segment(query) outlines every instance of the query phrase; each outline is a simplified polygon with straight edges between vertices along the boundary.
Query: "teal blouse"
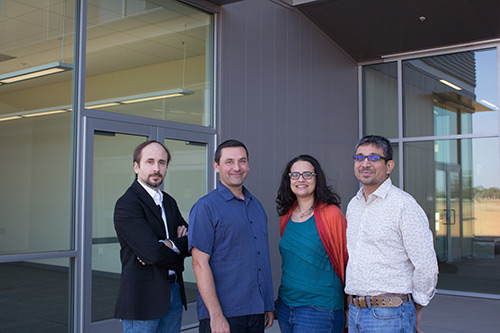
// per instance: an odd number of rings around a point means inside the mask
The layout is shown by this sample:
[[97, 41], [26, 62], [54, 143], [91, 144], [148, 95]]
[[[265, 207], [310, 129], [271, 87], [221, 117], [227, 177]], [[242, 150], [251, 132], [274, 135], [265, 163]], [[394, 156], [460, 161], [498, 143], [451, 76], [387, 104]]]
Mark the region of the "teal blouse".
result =
[[299, 223], [294, 222], [290, 219], [279, 245], [280, 252], [282, 257], [282, 274], [281, 285], [279, 289], [279, 296], [286, 305], [295, 307], [304, 306], [311, 306], [330, 311], [344, 308], [344, 295], [341, 280], [335, 272], [317, 231], [314, 215], [306, 221]]

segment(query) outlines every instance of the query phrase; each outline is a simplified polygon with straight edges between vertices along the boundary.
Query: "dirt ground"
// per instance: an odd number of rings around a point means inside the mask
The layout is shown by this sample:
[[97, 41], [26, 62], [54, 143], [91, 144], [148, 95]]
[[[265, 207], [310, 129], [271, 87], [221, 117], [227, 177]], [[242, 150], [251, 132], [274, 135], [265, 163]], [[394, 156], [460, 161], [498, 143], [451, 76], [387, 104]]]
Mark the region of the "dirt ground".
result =
[[491, 236], [500, 237], [500, 200], [482, 200], [480, 201], [475, 201], [474, 204], [475, 210], [474, 214], [476, 219], [475, 222], [475, 228], [474, 232], [475, 236]]

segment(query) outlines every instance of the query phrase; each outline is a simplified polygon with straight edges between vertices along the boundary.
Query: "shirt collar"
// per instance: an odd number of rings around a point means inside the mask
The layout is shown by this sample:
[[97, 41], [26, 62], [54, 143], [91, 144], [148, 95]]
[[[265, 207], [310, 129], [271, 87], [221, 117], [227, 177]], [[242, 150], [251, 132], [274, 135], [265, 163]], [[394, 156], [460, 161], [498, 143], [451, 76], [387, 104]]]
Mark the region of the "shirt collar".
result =
[[[392, 186], [392, 182], [389, 176], [369, 197], [374, 196], [381, 197], [379, 198], [385, 199], [389, 191]], [[356, 196], [358, 200], [363, 200], [364, 202], [364, 191], [362, 186], [358, 191], [356, 195]]]
[[155, 190], [144, 184], [138, 179], [137, 178], [138, 183], [142, 186], [153, 199], [157, 205], [160, 205], [163, 200], [163, 193], [159, 190]]
[[[241, 200], [241, 198], [236, 197], [226, 186], [219, 181], [217, 189], [218, 193], [223, 197], [225, 201], [228, 201], [234, 198], [238, 200]], [[245, 201], [251, 200], [253, 197], [249, 191], [243, 186], [242, 190], [245, 198]]]

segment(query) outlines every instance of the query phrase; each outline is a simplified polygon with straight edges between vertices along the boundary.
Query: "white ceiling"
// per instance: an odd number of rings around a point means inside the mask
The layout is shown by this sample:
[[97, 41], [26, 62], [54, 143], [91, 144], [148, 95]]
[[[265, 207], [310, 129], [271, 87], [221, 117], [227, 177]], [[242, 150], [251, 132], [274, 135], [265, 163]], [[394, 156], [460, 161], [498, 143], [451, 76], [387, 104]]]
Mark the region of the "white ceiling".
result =
[[[86, 71], [87, 76], [137, 67], [183, 58], [185, 48], [187, 57], [206, 54], [206, 42], [210, 16], [175, 0], [88, 0]], [[0, 74], [3, 74], [56, 61], [73, 63], [75, 11], [75, 0], [1, 0], [0, 5]], [[52, 75], [51, 80], [63, 79], [64, 75]], [[1, 91], [5, 92], [7, 87], [3, 86]]]

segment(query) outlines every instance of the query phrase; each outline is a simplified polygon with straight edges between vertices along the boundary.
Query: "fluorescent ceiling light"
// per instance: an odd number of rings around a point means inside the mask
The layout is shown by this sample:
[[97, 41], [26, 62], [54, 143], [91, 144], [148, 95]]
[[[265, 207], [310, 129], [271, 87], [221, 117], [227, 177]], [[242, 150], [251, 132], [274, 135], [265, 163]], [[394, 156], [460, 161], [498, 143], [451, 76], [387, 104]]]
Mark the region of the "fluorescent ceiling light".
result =
[[95, 108], [101, 108], [115, 106], [120, 105], [120, 103], [116, 102], [109, 102], [111, 103], [95, 104], [91, 104], [87, 105], [88, 107]]
[[73, 69], [73, 66], [70, 64], [58, 62], [51, 63], [22, 70], [5, 74], [0, 76], [0, 84], [6, 84], [34, 78], [62, 72]]
[[121, 102], [124, 104], [129, 104], [133, 103], [149, 101], [166, 98], [176, 97], [183, 96], [183, 94], [181, 94], [175, 93], [177, 94], [172, 94], [166, 95], [156, 96], [141, 98], [129, 100], [125, 100]]
[[25, 114], [21, 116], [27, 118], [31, 117], [34, 117], [48, 115], [62, 113], [69, 112], [66, 110], [54, 110], [50, 111], [40, 112]]
[[[95, 108], [93, 109], [115, 106], [123, 104], [127, 104], [161, 99], [182, 96], [195, 94], [193, 91], [182, 89], [174, 89], [172, 90], [160, 91], [139, 95], [128, 96], [107, 100], [96, 101], [84, 104], [86, 108]], [[56, 108], [47, 108], [8, 114], [4, 115], [0, 115], [0, 121], [4, 121], [25, 118], [40, 116], [50, 115], [72, 111], [72, 107], [68, 106], [59, 106]]]
[[116, 106], [124, 104], [129, 104], [141, 102], [151, 101], [155, 100], [168, 98], [177, 97], [194, 94], [194, 91], [182, 89], [171, 89], [173, 90], [160, 91], [137, 95], [127, 96], [104, 100], [95, 101], [91, 102], [85, 104], [85, 107], [91, 109], [96, 109], [108, 107]]
[[8, 117], [0, 117], [0, 121], [6, 121], [11, 120], [23, 118], [20, 116], [10, 116]]
[[456, 90], [462, 90], [462, 88], [447, 81], [443, 79], [440, 79], [442, 80], [438, 80], [442, 83]]
[[481, 99], [481, 102], [495, 109], [499, 109], [497, 108], [499, 107], [494, 104], [488, 101], [483, 99], [482, 101]]
[[128, 104], [148, 101], [176, 97], [193, 94], [195, 92], [189, 90], [181, 89], [175, 89], [173, 90], [156, 92], [139, 95], [125, 97], [127, 98], [119, 101], [119, 102], [123, 104]]
[[4, 115], [0, 115], [0, 121], [4, 121], [11, 120], [41, 116], [51, 115], [68, 112], [68, 110], [67, 109], [63, 109], [60, 107], [56, 108], [52, 108], [40, 109], [11, 114]]

